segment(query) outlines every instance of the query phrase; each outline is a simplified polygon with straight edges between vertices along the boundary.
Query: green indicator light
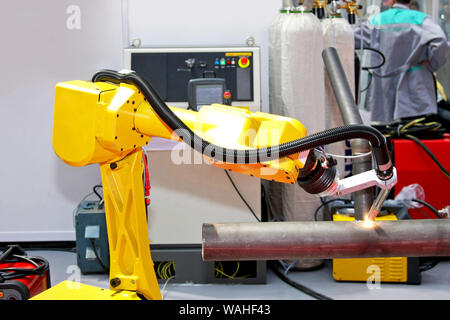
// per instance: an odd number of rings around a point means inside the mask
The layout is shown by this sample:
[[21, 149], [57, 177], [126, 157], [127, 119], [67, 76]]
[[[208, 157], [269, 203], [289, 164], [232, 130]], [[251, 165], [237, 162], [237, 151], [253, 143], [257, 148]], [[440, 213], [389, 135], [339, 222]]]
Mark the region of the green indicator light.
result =
[[220, 63], [221, 65], [225, 65], [226, 61], [225, 63], [225, 60], [221, 60]]

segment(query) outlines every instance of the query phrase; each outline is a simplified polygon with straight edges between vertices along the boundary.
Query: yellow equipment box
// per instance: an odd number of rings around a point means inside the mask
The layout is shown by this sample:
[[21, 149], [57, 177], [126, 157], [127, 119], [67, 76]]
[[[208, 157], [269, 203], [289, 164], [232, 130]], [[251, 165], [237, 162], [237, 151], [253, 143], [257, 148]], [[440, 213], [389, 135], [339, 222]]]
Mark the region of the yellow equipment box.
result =
[[[397, 257], [390, 257], [388, 258], [362, 258], [340, 259], [333, 259], [332, 267], [333, 273], [333, 277], [336, 281], [347, 282], [361, 282], [376, 281], [380, 283], [397, 283], [420, 284], [420, 273], [418, 267], [419, 262], [417, 258]], [[355, 220], [354, 216], [335, 213], [333, 215], [333, 221], [351, 221]], [[379, 215], [375, 221], [398, 220], [395, 214], [390, 213], [385, 215]]]

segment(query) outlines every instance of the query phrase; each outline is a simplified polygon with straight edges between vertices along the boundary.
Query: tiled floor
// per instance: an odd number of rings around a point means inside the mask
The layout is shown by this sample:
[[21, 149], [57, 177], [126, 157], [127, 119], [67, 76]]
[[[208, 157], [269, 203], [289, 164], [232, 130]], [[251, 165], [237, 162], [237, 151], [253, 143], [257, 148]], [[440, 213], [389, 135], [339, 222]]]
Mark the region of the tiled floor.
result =
[[[407, 300], [450, 300], [450, 260], [440, 263], [432, 269], [422, 273], [422, 283], [418, 285], [392, 284], [381, 284], [379, 289], [369, 289], [366, 283], [339, 283], [333, 280], [328, 264], [316, 271], [302, 272], [290, 272], [289, 277], [297, 282], [333, 299], [358, 300], [398, 299]], [[280, 280], [271, 270], [267, 270], [267, 284], [244, 284], [194, 284], [190, 283], [182, 284], [168, 282], [166, 286], [162, 282], [160, 286], [164, 300], [212, 300], [216, 299], [227, 300], [299, 300], [314, 299]], [[52, 286], [64, 280], [69, 280], [74, 276], [72, 267], [76, 265], [76, 255], [70, 252], [58, 251], [30, 251], [29, 254], [46, 258], [50, 264], [50, 271]], [[108, 288], [108, 275], [81, 275], [81, 282], [87, 284], [104, 288]]]

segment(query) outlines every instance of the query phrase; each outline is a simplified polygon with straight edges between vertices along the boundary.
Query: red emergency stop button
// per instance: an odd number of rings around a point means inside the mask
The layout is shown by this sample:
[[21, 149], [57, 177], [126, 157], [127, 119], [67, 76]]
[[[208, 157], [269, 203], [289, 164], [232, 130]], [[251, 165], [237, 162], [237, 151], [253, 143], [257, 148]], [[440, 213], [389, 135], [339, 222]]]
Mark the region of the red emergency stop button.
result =
[[241, 57], [238, 62], [239, 66], [242, 68], [247, 68], [250, 64], [250, 59], [249, 59], [246, 57]]
[[229, 91], [225, 91], [224, 94], [224, 98], [226, 99], [230, 99], [231, 97], [231, 92]]

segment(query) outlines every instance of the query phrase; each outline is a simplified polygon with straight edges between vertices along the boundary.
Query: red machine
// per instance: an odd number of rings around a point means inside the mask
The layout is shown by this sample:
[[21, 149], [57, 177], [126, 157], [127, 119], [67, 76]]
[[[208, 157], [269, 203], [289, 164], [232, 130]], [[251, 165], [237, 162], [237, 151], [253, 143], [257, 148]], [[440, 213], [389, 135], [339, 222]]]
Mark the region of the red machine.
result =
[[[392, 143], [394, 150], [394, 159], [398, 177], [398, 182], [395, 188], [395, 196], [399, 193], [403, 187], [416, 183], [421, 185], [425, 191], [425, 201], [432, 205], [438, 210], [450, 205], [450, 180], [445, 174], [420, 145], [413, 141], [404, 139], [393, 139]], [[432, 153], [437, 158], [444, 168], [450, 168], [450, 135], [446, 134], [443, 139], [427, 140], [420, 140]], [[439, 218], [434, 213], [426, 208], [410, 209], [409, 212], [413, 219]]]
[[8, 246], [8, 247], [0, 256], [0, 300], [26, 300], [42, 292], [50, 287], [49, 263], [41, 257], [34, 257], [28, 256], [23, 249], [16, 245]]

